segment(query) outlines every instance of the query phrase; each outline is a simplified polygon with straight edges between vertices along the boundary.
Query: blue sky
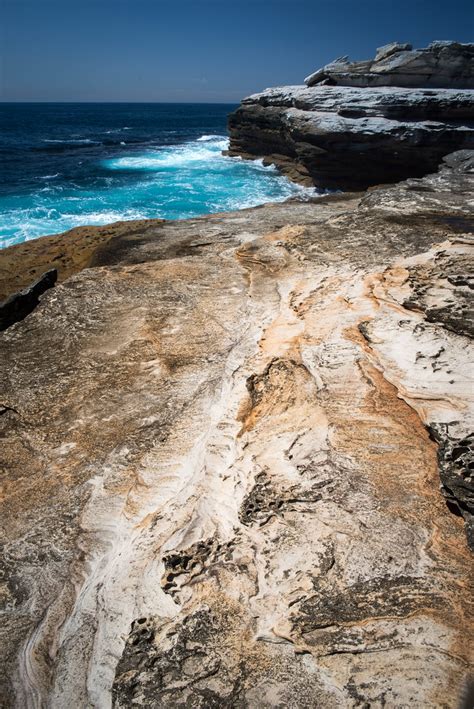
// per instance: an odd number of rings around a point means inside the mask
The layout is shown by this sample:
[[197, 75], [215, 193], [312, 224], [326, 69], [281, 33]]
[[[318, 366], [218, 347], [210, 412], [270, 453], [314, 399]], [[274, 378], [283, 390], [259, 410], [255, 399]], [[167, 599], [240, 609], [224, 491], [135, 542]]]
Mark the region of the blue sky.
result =
[[115, 0], [2, 0], [0, 15], [1, 101], [173, 101], [237, 102], [244, 96], [270, 86], [301, 83], [305, 76], [323, 64], [343, 54], [355, 59], [371, 58], [376, 47], [395, 40], [410, 42], [420, 48], [435, 39], [453, 39], [466, 42], [474, 39], [474, 3], [464, 0]]

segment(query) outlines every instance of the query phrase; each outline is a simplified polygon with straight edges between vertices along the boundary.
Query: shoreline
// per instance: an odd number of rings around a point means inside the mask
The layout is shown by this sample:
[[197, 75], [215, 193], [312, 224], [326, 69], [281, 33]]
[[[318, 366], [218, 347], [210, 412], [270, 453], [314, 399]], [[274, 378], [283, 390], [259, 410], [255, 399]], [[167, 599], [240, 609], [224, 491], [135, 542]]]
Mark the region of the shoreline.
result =
[[27, 287], [45, 272], [53, 268], [58, 269], [58, 284], [85, 268], [92, 267], [95, 252], [112, 239], [126, 233], [139, 233], [162, 223], [192, 222], [196, 220], [206, 220], [287, 203], [294, 201], [316, 203], [324, 199], [338, 199], [360, 193], [340, 192], [331, 194], [324, 194], [306, 197], [292, 196], [284, 200], [265, 203], [227, 212], [214, 212], [185, 219], [170, 220], [155, 218], [150, 219], [117, 221], [104, 225], [84, 225], [55, 234], [44, 235], [0, 249], [0, 303], [10, 296]]
[[[157, 218], [191, 218], [197, 215], [240, 208], [282, 199], [297, 193], [302, 188], [275, 170], [268, 170], [259, 159], [249, 163], [225, 156], [222, 151], [229, 145], [224, 115], [213, 116], [210, 126], [207, 116], [182, 115], [182, 127], [171, 130], [171, 117], [159, 110], [134, 114], [131, 109], [119, 116], [99, 107], [93, 114], [90, 126], [82, 114], [76, 119], [77, 131], [56, 132], [45, 127], [40, 134], [35, 126], [17, 132], [11, 124], [4, 142], [10, 162], [3, 181], [10, 187], [1, 194], [2, 246], [12, 245], [38, 235], [47, 236], [81, 226], [104, 225], [118, 221]], [[38, 116], [39, 125], [49, 117], [46, 111]], [[23, 161], [26, 166], [23, 173], [21, 168]]]
[[[44, 293], [36, 310], [0, 334], [1, 359], [8, 363], [0, 417], [9, 472], [1, 514], [8, 532], [4, 622], [0, 634], [5, 660], [0, 672], [5, 691], [23, 706], [32, 695], [44, 703], [130, 707], [138, 696], [149, 706], [170, 698], [198, 705], [200, 685], [216, 693], [216, 705], [223, 705], [236, 685], [246, 706], [254, 706], [262, 687], [294, 707], [309, 692], [330, 708], [352, 702], [354, 683], [372, 679], [363, 699], [372, 702], [383, 693], [392, 706], [456, 705], [471, 654], [464, 637], [472, 621], [466, 599], [473, 523], [464, 486], [471, 402], [465, 379], [468, 363], [466, 278], [473, 222], [467, 203], [472, 181], [465, 156], [456, 155], [435, 175], [365, 192], [317, 197], [310, 203], [296, 200], [180, 221], [147, 222], [81, 230], [77, 236], [44, 237], [27, 243], [26, 248], [60, 251], [78, 241], [70, 277]], [[85, 249], [89, 231], [96, 232], [93, 248]]]

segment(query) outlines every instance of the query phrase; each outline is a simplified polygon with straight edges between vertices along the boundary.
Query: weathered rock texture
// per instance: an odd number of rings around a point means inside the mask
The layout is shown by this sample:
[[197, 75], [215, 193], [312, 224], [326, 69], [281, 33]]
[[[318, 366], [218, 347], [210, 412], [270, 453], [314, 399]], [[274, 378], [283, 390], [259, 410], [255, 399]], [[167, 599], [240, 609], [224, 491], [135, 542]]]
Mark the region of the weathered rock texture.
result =
[[435, 41], [426, 48], [413, 50], [411, 45], [394, 42], [378, 49], [374, 60], [351, 62], [347, 56], [339, 58], [313, 73], [304, 80], [308, 86], [314, 86], [319, 84], [345, 86], [367, 87], [382, 86], [413, 87], [474, 88], [474, 44], [464, 44], [447, 41]]
[[110, 238], [118, 236], [123, 233], [131, 234], [135, 231], [142, 233], [150, 223], [146, 220], [132, 220], [99, 227], [77, 227], [63, 234], [57, 234], [17, 244], [1, 251], [0, 256], [0, 301], [6, 300], [16, 293], [29, 288], [32, 282], [37, 280], [46, 272], [53, 269], [58, 271], [58, 281], [61, 282], [81, 270], [93, 264], [94, 255], [98, 247], [106, 243]]
[[329, 189], [363, 189], [372, 185], [395, 182], [410, 177], [419, 177], [435, 171], [443, 157], [456, 150], [474, 148], [474, 92], [470, 89], [474, 88], [474, 45], [451, 42], [434, 42], [426, 49], [412, 50], [411, 46], [394, 43], [379, 49], [373, 61], [351, 62], [344, 56], [320, 69], [305, 80], [307, 85], [272, 88], [246, 98], [229, 118], [230, 142], [229, 154], [250, 158], [261, 157], [267, 163], [274, 163], [291, 179]]
[[[473, 194], [468, 155], [457, 156], [437, 175], [360, 195], [338, 195], [186, 221], [144, 224], [142, 229], [124, 229], [97, 248], [89, 265], [44, 294], [33, 313], [1, 334], [4, 485], [2, 496], [3, 565], [2, 676], [5, 705], [23, 707], [298, 707], [455, 707], [469, 667], [473, 628], [471, 563], [463, 523], [472, 521], [472, 470], [468, 458], [472, 420], [467, 318]], [[75, 242], [64, 236], [61, 248], [74, 250]]]
[[322, 188], [341, 189], [364, 189], [368, 186], [399, 181], [408, 177], [420, 177], [436, 170], [441, 160], [446, 154], [459, 149], [474, 148], [474, 92], [469, 90], [440, 89], [364, 88], [320, 86], [289, 86], [269, 89], [244, 99], [238, 109], [229, 116], [230, 145], [229, 154], [252, 158], [262, 157], [266, 163], [274, 163], [291, 179]]

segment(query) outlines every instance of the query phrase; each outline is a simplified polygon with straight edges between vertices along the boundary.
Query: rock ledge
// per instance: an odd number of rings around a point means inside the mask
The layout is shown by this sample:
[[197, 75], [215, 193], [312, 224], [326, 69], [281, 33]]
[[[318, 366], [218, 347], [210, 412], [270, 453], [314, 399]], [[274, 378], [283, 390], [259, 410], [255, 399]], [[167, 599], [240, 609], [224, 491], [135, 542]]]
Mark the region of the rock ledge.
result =
[[434, 41], [426, 48], [413, 50], [411, 44], [392, 43], [378, 49], [374, 60], [358, 62], [351, 62], [347, 56], [339, 58], [313, 73], [304, 80], [308, 86], [323, 85], [366, 87], [383, 86], [414, 87], [458, 88], [474, 89], [474, 44], [464, 44], [448, 41]]
[[[474, 45], [459, 45], [455, 43], [433, 43], [428, 49], [410, 52], [395, 44], [381, 49], [375, 62], [351, 63], [344, 59], [331, 64], [306, 79], [309, 86], [291, 86], [272, 88], [244, 99], [239, 107], [229, 118], [230, 143], [229, 154], [251, 159], [258, 157], [275, 164], [292, 179], [324, 189], [364, 189], [372, 185], [396, 182], [409, 177], [421, 177], [437, 170], [442, 158], [453, 151], [474, 148], [474, 91], [462, 87], [472, 85]], [[426, 65], [429, 57], [442, 57], [446, 55], [453, 59], [445, 73], [445, 81], [411, 73], [419, 66], [421, 56]], [[401, 67], [410, 80], [400, 80], [397, 67]], [[451, 88], [432, 88], [435, 84]]]
[[[82, 232], [24, 244], [21, 265], [27, 275], [40, 258], [42, 268], [60, 253], [58, 285], [41, 295], [39, 306], [0, 335], [2, 466], [4, 472], [0, 515], [3, 544], [1, 567], [0, 696], [5, 707], [201, 707], [354, 709], [361, 706], [455, 709], [473, 657], [472, 561], [464, 532], [472, 533], [472, 388], [468, 387], [472, 257], [473, 154], [451, 155], [437, 174], [360, 194], [340, 194], [179, 222], [152, 221], [98, 228], [85, 256]], [[0, 258], [7, 293], [9, 249]]]

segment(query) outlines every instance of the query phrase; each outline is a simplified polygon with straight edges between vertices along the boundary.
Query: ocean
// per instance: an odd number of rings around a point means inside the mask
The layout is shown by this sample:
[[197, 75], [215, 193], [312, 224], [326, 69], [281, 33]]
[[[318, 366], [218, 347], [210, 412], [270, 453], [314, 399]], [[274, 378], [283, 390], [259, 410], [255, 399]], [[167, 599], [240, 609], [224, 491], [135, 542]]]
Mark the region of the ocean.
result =
[[226, 129], [227, 115], [236, 107], [232, 105], [208, 104], [2, 104], [0, 110], [0, 248], [48, 234], [58, 233], [79, 225], [98, 225], [120, 220], [148, 218], [182, 219], [214, 212], [235, 210], [271, 201], [279, 201], [308, 191], [284, 178], [272, 167], [262, 165], [261, 161], [246, 161], [221, 155], [228, 145]]

